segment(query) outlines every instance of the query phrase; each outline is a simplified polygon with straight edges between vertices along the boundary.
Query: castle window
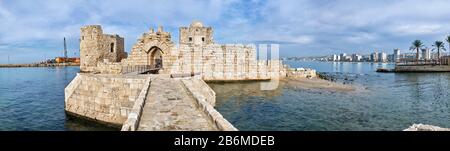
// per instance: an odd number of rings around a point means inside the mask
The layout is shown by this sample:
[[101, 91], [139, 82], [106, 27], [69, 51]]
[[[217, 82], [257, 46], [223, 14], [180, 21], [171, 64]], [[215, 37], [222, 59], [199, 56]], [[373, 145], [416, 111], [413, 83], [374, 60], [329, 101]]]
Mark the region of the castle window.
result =
[[110, 48], [110, 52], [113, 53], [114, 51], [114, 43], [111, 43], [110, 47], [111, 46]]
[[81, 39], [84, 40], [84, 36], [82, 36]]
[[192, 37], [189, 37], [189, 42], [192, 42]]
[[202, 39], [203, 43], [205, 40], [205, 38], [203, 36]]

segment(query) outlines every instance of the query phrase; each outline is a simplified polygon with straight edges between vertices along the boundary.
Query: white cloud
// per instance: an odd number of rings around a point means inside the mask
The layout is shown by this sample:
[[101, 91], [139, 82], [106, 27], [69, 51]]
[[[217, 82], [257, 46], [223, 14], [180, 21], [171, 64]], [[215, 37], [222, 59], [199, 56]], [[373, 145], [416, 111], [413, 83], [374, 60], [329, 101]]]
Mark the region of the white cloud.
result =
[[368, 33], [362, 32], [364, 33], [356, 33], [353, 35], [346, 37], [345, 40], [351, 43], [355, 43], [360, 44], [367, 43], [377, 39], [378, 36], [376, 34], [372, 33]]
[[443, 26], [439, 24], [431, 24], [413, 25], [410, 24], [406, 25], [401, 25], [394, 27], [392, 32], [396, 34], [407, 35], [420, 35], [435, 34], [440, 32], [443, 30]]
[[[77, 40], [80, 27], [87, 24], [102, 24], [106, 33], [116, 33], [124, 36], [129, 49], [130, 47], [142, 33], [147, 31], [149, 26], [165, 25], [165, 29], [172, 31], [173, 40], [177, 40], [177, 27], [186, 26], [193, 20], [201, 20], [206, 24], [214, 27], [216, 41], [226, 43], [230, 42], [275, 41], [297, 44], [299, 49], [360, 49], [366, 47], [371, 50], [373, 46], [387, 47], [399, 45], [399, 41], [408, 41], [408, 46], [410, 39], [421, 38], [425, 41], [433, 41], [435, 37], [450, 34], [450, 0], [405, 0], [391, 1], [369, 0], [364, 1], [354, 0], [319, 1], [315, 0], [281, 0], [277, 1], [261, 0], [244, 1], [238, 0], [211, 0], [207, 1], [187, 0], [154, 1], [142, 0], [132, 0], [128, 1], [116, 0], [105, 1], [95, 0], [69, 0], [65, 1], [55, 0], [38, 1], [20, 0], [0, 1], [0, 52], [8, 50], [22, 50], [26, 48], [33, 49], [38, 46], [41, 50], [59, 48], [60, 41], [64, 36], [71, 37], [73, 49], [77, 49]], [[31, 45], [35, 43], [44, 42], [43, 46]]]
[[314, 41], [313, 37], [309, 36], [300, 36], [295, 38], [291, 41], [294, 43], [301, 44], [310, 44], [314, 42]]

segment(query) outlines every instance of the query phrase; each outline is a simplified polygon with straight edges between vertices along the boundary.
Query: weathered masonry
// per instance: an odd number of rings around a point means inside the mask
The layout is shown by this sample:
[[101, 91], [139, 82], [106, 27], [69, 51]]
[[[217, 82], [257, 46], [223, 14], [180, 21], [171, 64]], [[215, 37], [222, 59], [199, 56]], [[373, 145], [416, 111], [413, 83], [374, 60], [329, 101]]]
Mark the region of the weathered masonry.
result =
[[204, 82], [218, 80], [222, 81], [235, 80], [266, 80], [282, 78], [287, 76], [287, 69], [279, 59], [258, 60], [255, 46], [249, 45], [224, 45], [216, 44], [213, 39], [213, 28], [205, 27], [199, 22], [194, 22], [188, 27], [180, 27], [179, 45], [175, 45], [172, 41], [170, 33], [165, 32], [161, 26], [155, 31], [151, 29], [140, 37], [131, 49], [130, 55], [124, 51], [124, 39], [117, 35], [109, 35], [103, 33], [101, 26], [97, 25], [90, 25], [81, 28], [80, 49], [80, 72], [75, 78], [65, 89], [65, 109], [68, 113], [112, 124], [122, 126], [123, 131], [148, 130], [220, 130], [233, 131], [237, 129], [218, 112], [214, 109], [215, 103], [215, 92]]
[[117, 126], [121, 126], [123, 131], [174, 130], [195, 130], [199, 131], [218, 130], [233, 131], [237, 130], [218, 112], [214, 109], [215, 101], [215, 92], [198, 76], [186, 78], [172, 78], [168, 75], [127, 75], [99, 74], [79, 73], [71, 83], [65, 88], [65, 110], [70, 114]]
[[92, 37], [106, 37], [101, 35], [102, 31], [100, 26], [87, 26], [82, 28], [82, 36], [86, 36], [81, 40], [80, 48], [81, 62], [81, 70], [84, 72], [91, 72], [111, 74], [125, 74], [135, 71], [140, 68], [157, 68], [159, 73], [170, 74], [200, 74], [204, 80], [265, 80], [286, 75], [286, 69], [280, 60], [276, 59], [264, 60], [258, 60], [255, 46], [238, 44], [228, 45], [222, 45], [214, 43], [213, 36], [213, 29], [210, 27], [204, 27], [202, 23], [198, 22], [194, 22], [188, 27], [180, 27], [179, 45], [176, 45], [172, 42], [170, 33], [165, 32], [161, 26], [155, 31], [152, 29], [140, 37], [131, 49], [131, 53], [125, 58], [126, 55], [108, 55], [112, 52], [105, 50], [114, 49], [108, 46], [115, 46], [123, 49], [115, 49], [115, 54], [124, 54], [123, 43], [115, 43], [103, 38], [86, 38], [90, 35], [95, 35]]
[[80, 70], [84, 72], [89, 72], [94, 71], [96, 66], [98, 62], [108, 61], [117, 62], [121, 61], [124, 58], [126, 58], [126, 54], [124, 50], [124, 38], [117, 35], [113, 35], [103, 34], [103, 31], [100, 25], [91, 25], [81, 28], [80, 49], [80, 59], [83, 58], [80, 66]]

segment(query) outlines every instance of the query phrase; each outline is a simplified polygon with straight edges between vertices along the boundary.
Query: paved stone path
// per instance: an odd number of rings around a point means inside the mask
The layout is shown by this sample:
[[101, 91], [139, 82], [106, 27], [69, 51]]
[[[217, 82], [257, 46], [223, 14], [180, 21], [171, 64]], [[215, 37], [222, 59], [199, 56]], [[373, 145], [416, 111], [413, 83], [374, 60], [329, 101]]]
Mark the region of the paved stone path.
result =
[[171, 131], [176, 130], [185, 131], [187, 130], [200, 131], [217, 130], [217, 127], [209, 121], [206, 115], [200, 110], [197, 107], [194, 99], [184, 86], [181, 80], [171, 79], [168, 77], [157, 77], [151, 81], [149, 93], [147, 95], [146, 102], [144, 106], [138, 129], [140, 131]]

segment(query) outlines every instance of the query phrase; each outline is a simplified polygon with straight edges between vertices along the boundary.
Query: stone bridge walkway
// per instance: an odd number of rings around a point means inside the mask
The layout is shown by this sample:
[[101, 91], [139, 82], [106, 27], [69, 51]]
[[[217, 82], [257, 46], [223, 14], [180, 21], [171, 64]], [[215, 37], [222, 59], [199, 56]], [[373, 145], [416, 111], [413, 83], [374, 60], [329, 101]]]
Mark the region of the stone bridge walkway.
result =
[[137, 131], [166, 131], [181, 130], [179, 131], [187, 130], [200, 131], [219, 130], [208, 118], [206, 114], [198, 108], [193, 96], [190, 93], [185, 87], [180, 79], [172, 79], [169, 77], [157, 77], [151, 81], [149, 92], [146, 98], [146, 104], [145, 102]]

